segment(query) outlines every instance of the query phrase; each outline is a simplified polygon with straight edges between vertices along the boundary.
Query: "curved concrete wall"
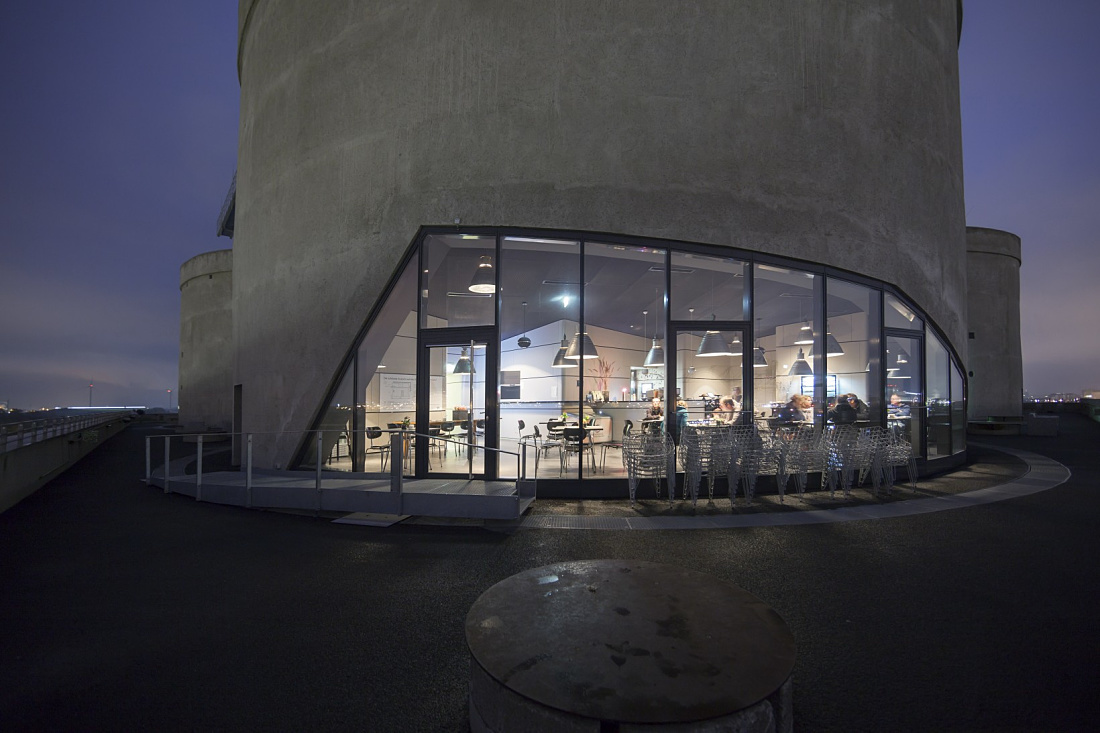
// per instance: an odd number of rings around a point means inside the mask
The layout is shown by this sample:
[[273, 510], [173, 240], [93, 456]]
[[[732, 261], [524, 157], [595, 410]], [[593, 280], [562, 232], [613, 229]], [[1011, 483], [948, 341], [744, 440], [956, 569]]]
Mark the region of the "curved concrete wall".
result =
[[[598, 3], [571, 0], [519, 3], [502, 0], [297, 2], [290, 0], [240, 0], [241, 117], [235, 240], [235, 337], [246, 430], [305, 430], [357, 328], [421, 224], [505, 225], [603, 231], [749, 248], [825, 263], [894, 283], [924, 307], [961, 352], [965, 337], [965, 233], [957, 60], [958, 0], [770, 0]], [[297, 438], [291, 437], [258, 463], [285, 464]]]
[[233, 373], [232, 312], [233, 250], [217, 250], [193, 257], [181, 266], [181, 317], [178, 406], [180, 424], [187, 430], [218, 428], [228, 430], [232, 428], [232, 379]]
[[1020, 321], [1020, 286], [1021, 242], [1018, 236], [1005, 231], [967, 226], [968, 312], [969, 330], [973, 337], [969, 341], [968, 368], [970, 372], [968, 414], [972, 420], [991, 416], [1018, 416], [1022, 414], [1022, 394], [1023, 384]]

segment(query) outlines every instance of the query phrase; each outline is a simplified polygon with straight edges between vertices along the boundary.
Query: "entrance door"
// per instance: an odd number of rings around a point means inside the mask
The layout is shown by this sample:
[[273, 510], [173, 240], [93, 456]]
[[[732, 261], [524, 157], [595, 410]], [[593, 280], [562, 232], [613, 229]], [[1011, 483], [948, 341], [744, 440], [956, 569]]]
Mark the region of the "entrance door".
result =
[[[746, 383], [745, 362], [752, 359], [752, 350], [745, 347], [747, 330], [739, 323], [708, 323], [705, 328], [697, 324], [675, 324], [672, 331], [675, 338], [676, 352], [668, 378], [676, 385], [666, 407], [669, 415], [676, 416], [677, 400], [681, 399], [687, 404], [687, 421], [737, 418], [739, 422], [751, 421], [752, 406], [748, 399], [751, 385]], [[684, 421], [682, 414], [679, 421], [669, 419], [668, 424], [675, 439], [679, 439], [678, 428]], [[723, 398], [733, 398], [736, 409], [733, 415], [723, 409]]]
[[418, 385], [417, 436], [414, 454], [417, 477], [459, 477], [491, 479], [497, 476], [497, 453], [485, 448], [498, 446], [497, 411], [497, 357], [492, 336], [477, 329], [458, 337], [454, 334], [421, 334], [423, 343]]

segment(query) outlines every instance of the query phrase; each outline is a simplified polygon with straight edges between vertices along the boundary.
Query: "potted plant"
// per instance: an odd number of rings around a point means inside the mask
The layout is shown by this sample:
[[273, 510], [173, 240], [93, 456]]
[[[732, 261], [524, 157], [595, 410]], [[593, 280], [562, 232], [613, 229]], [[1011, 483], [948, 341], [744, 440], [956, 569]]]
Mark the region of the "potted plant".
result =
[[613, 376], [615, 364], [600, 357], [589, 371], [589, 374], [594, 377], [595, 384], [597, 389], [601, 394], [604, 402], [609, 401], [609, 379]]

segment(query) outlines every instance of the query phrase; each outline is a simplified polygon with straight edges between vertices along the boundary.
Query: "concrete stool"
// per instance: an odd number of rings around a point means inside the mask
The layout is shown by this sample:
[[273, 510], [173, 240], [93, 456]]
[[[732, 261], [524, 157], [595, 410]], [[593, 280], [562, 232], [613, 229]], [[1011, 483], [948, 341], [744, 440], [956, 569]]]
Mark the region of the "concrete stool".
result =
[[492, 586], [477, 599], [467, 615], [466, 636], [471, 655], [470, 721], [472, 731], [718, 731], [792, 731], [791, 674], [795, 657], [794, 639], [782, 618], [762, 601], [737, 586], [708, 575], [665, 564], [631, 560], [596, 560], [560, 563], [521, 572]]

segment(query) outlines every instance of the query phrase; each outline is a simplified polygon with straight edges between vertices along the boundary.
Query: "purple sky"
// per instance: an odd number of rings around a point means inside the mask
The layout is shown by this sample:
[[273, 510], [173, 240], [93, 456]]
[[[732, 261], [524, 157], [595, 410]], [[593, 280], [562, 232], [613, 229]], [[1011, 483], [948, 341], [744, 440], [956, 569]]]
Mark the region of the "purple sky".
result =
[[[216, 219], [235, 168], [239, 90], [236, 77], [236, 3], [229, 0], [153, 2], [146, 0], [42, 0], [0, 5], [0, 370], [0, 400], [22, 408], [87, 404], [90, 380], [95, 404], [143, 404], [166, 407], [178, 380], [179, 266], [193, 255], [231, 245], [214, 234]], [[1095, 233], [1100, 230], [1100, 54], [1091, 36], [1100, 25], [1098, 0], [966, 0], [961, 56], [968, 223], [1015, 232], [1023, 239], [1022, 297], [1025, 386], [1033, 394], [1100, 386], [1100, 343], [1093, 324], [1100, 315], [1099, 254]]]

